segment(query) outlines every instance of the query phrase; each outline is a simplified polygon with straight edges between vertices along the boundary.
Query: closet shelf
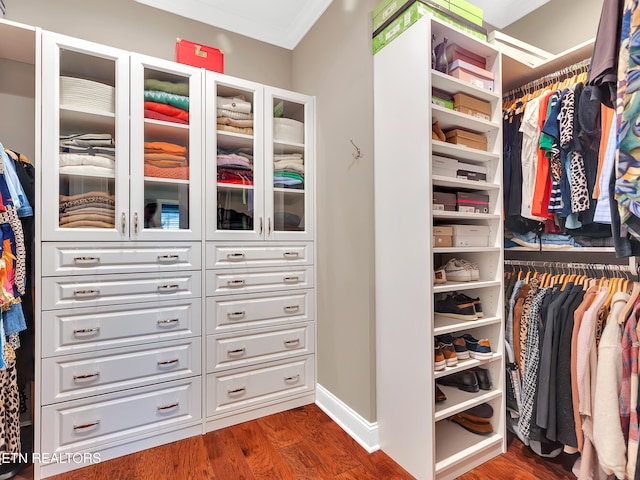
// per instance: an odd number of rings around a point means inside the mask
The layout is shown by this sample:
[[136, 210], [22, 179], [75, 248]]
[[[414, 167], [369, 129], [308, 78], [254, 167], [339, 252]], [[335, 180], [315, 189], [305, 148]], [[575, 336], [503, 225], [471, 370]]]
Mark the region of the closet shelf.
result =
[[60, 123], [61, 133], [75, 133], [101, 130], [101, 133], [114, 133], [115, 123], [115, 114], [101, 111], [94, 111], [72, 107], [66, 107], [60, 106]]
[[[472, 359], [461, 361], [459, 361], [457, 365], [453, 367], [448, 367], [444, 370], [434, 372], [434, 377], [435, 379], [443, 377], [461, 371], [466, 370], [473, 367], [482, 365], [503, 358], [501, 353], [494, 352], [491, 358], [486, 359], [481, 361], [480, 360]], [[498, 348], [497, 345], [492, 348]]]
[[468, 282], [448, 282], [445, 284], [434, 285], [433, 290], [434, 293], [442, 293], [451, 292], [459, 290], [467, 290], [479, 288], [493, 287], [502, 285], [500, 281], [472, 281]]
[[496, 219], [500, 219], [501, 215], [495, 214], [469, 213], [453, 211], [433, 210], [432, 213], [434, 218], [447, 219], [457, 220], [462, 219], [480, 219], [485, 220]]
[[[576, 253], [615, 253], [615, 247], [580, 247], [558, 248], [549, 248], [542, 245], [542, 252], [550, 252], [567, 253], [571, 254]], [[510, 247], [504, 249], [505, 253], [512, 252], [538, 252], [541, 250], [539, 248], [517, 247]]]
[[233, 148], [248, 147], [253, 149], [253, 145], [254, 137], [250, 135], [243, 134], [218, 130], [217, 133], [217, 140], [218, 146], [220, 146], [233, 149]]
[[445, 132], [454, 129], [459, 128], [481, 134], [496, 132], [500, 129], [500, 124], [479, 118], [478, 118], [443, 107], [434, 104], [432, 107], [432, 122], [438, 121], [441, 129]]
[[432, 153], [445, 156], [452, 157], [462, 160], [470, 161], [476, 163], [482, 163], [499, 160], [501, 154], [471, 148], [461, 145], [454, 144], [437, 140], [432, 140], [431, 145]]
[[172, 184], [182, 184], [189, 185], [191, 180], [177, 179], [164, 178], [158, 177], [153, 177], [145, 176], [144, 179], [145, 182], [163, 183]]
[[500, 100], [499, 94], [483, 88], [477, 87], [469, 83], [432, 69], [432, 86], [438, 89], [443, 90], [452, 94], [460, 93], [464, 93], [482, 100], [491, 101], [489, 102]]
[[457, 253], [462, 254], [473, 253], [494, 252], [498, 252], [501, 250], [500, 247], [442, 247], [438, 248], [433, 248], [433, 254], [443, 254], [450, 253], [455, 254]]
[[466, 461], [471, 456], [477, 457], [483, 452], [492, 448], [497, 450], [497, 454], [501, 453], [503, 439], [503, 435], [499, 433], [494, 433], [488, 436], [481, 436], [467, 431], [460, 426], [447, 420], [444, 420], [436, 423], [436, 475], [443, 475], [445, 470], [452, 468], [457, 464]]
[[502, 321], [501, 317], [484, 317], [476, 320], [468, 321], [464, 321], [448, 317], [438, 316], [438, 314], [434, 312], [434, 329], [433, 331], [434, 335], [440, 335], [448, 333], [453, 333], [482, 327], [499, 323]]
[[440, 385], [440, 389], [445, 393], [447, 399], [444, 403], [436, 404], [434, 419], [436, 422], [447, 419], [446, 418], [480, 404], [499, 397], [503, 392], [495, 388], [489, 391], [479, 390], [481, 391], [473, 393], [463, 391], [455, 387]]
[[436, 175], [432, 175], [432, 181], [433, 185], [445, 187], [471, 189], [480, 191], [491, 190], [499, 190], [501, 186], [493, 183], [481, 182], [476, 181]]

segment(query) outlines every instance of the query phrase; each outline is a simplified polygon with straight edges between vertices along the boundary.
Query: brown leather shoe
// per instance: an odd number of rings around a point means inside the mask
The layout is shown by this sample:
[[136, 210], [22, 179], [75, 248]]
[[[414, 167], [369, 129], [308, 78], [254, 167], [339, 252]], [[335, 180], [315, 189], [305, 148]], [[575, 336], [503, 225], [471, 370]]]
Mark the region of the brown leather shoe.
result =
[[435, 397], [436, 403], [440, 403], [446, 401], [447, 398], [444, 392], [436, 385], [435, 388]]
[[493, 409], [489, 403], [483, 403], [459, 413], [458, 416], [459, 416], [473, 422], [478, 423], [489, 423], [493, 416]]
[[460, 426], [473, 433], [481, 435], [489, 435], [494, 432], [491, 423], [487, 422], [474, 422], [458, 414], [457, 414], [449, 418], [451, 421], [460, 425]]
[[436, 134], [439, 140], [445, 142], [446, 140], [446, 136], [440, 127], [438, 121], [437, 121], [432, 124], [432, 133]]

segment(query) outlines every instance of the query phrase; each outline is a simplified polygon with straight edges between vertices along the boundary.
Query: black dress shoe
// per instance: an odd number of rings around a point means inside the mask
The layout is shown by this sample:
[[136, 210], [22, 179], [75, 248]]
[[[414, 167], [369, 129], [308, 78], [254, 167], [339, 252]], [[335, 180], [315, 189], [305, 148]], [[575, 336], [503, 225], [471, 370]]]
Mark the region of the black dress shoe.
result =
[[488, 370], [480, 367], [475, 367], [470, 370], [476, 375], [478, 383], [480, 389], [485, 390], [492, 390], [492, 384]]
[[437, 383], [447, 386], [454, 386], [461, 390], [474, 393], [479, 391], [479, 387], [477, 378], [474, 372], [470, 371], [464, 371], [456, 373], [441, 378], [437, 380]]

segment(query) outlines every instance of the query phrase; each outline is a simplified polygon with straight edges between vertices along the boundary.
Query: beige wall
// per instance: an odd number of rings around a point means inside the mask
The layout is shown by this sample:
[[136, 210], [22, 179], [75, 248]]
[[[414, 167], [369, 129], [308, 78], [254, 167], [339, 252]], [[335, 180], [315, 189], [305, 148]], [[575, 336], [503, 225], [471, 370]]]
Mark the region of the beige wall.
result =
[[[370, 422], [376, 419], [375, 384], [373, 190], [373, 92], [371, 34], [371, 13], [378, 0], [335, 0], [293, 52], [293, 89], [317, 96], [317, 161], [318, 343], [318, 382]], [[355, 160], [352, 155], [354, 151], [350, 138], [361, 148], [362, 158]]]
[[7, 7], [6, 19], [43, 28], [47, 30], [119, 48], [170, 60], [174, 60], [175, 40], [179, 37], [219, 48], [225, 53], [225, 73], [237, 77], [287, 89], [291, 89], [291, 51], [219, 29], [138, 3], [133, 0], [110, 0], [106, 1], [86, 0], [12, 0], [5, 3]]
[[551, 1], [509, 26], [503, 29], [502, 32], [525, 42], [554, 54], [563, 52], [596, 36], [603, 0], [551, 0]]

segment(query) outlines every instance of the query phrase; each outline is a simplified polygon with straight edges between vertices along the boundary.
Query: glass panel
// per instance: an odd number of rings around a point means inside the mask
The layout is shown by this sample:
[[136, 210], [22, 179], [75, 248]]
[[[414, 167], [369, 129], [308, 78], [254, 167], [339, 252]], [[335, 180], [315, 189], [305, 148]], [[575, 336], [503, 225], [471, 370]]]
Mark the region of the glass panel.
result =
[[217, 126], [217, 156], [216, 160], [217, 184], [217, 230], [253, 230], [255, 209], [254, 180], [254, 147], [253, 110], [254, 92], [240, 89], [232, 86], [218, 85], [216, 106]]
[[273, 166], [274, 224], [274, 231], [304, 231], [305, 193], [305, 184], [304, 133], [304, 105], [283, 99], [274, 98], [273, 102], [274, 162]]
[[115, 136], [115, 65], [114, 61], [67, 50], [61, 48], [60, 52], [59, 169], [59, 227], [64, 228], [115, 228], [115, 169], [117, 140]]
[[191, 178], [189, 160], [189, 79], [181, 76], [146, 68], [144, 72], [144, 115], [145, 119], [144, 138], [144, 215], [143, 228], [171, 230], [190, 229], [190, 219], [189, 191]]

